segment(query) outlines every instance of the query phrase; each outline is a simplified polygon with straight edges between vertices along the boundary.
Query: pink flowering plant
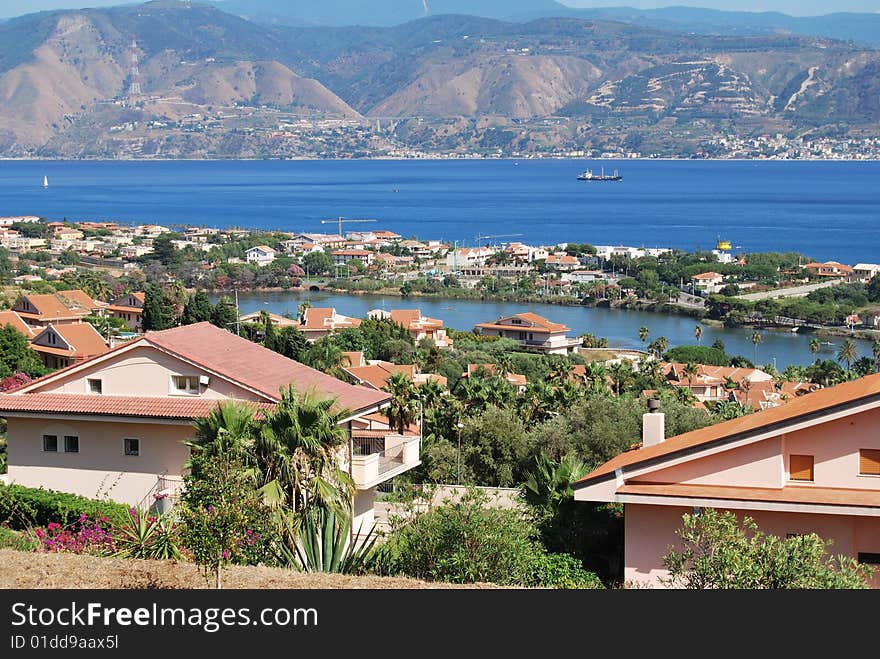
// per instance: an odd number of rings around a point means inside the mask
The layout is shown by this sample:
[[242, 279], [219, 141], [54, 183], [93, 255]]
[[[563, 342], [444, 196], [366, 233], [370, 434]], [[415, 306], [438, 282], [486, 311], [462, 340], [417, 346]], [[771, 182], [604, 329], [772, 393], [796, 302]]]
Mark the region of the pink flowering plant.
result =
[[34, 551], [41, 551], [51, 553], [67, 553], [101, 555], [109, 555], [114, 553], [115, 545], [108, 518], [104, 517], [92, 520], [83, 512], [76, 521], [67, 525], [62, 525], [56, 522], [50, 523], [44, 527], [37, 527], [32, 530], [33, 535], [39, 543], [39, 547]]
[[183, 543], [192, 554], [193, 559], [203, 570], [206, 576], [213, 574], [216, 588], [222, 588], [222, 568], [230, 564], [257, 564], [268, 560], [268, 543], [266, 538], [271, 537], [269, 511], [263, 504], [255, 485], [253, 474], [246, 469], [241, 460], [227, 454], [212, 456], [197, 451], [191, 458], [192, 475], [185, 477], [186, 485], [179, 510]]

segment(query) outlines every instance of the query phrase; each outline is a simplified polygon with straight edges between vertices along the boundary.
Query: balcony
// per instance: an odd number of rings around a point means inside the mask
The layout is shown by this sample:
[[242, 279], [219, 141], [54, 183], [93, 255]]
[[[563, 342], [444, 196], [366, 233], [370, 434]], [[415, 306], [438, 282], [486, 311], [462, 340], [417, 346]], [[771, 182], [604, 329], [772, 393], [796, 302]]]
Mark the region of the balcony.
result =
[[416, 436], [407, 436], [396, 434], [389, 434], [382, 436], [371, 436], [370, 431], [355, 431], [353, 438], [352, 476], [358, 490], [367, 490], [419, 465], [420, 461], [420, 438]]

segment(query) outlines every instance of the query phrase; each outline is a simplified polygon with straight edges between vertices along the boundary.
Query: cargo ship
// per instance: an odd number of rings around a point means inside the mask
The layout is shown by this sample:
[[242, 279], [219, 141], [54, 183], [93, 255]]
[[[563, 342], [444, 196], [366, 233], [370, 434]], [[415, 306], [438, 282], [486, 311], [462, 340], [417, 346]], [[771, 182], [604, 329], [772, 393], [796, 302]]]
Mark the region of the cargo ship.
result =
[[613, 174], [607, 176], [604, 172], [604, 167], [603, 167], [600, 174], [595, 174], [589, 169], [577, 176], [577, 180], [588, 181], [618, 181], [622, 180], [622, 176], [620, 176], [617, 169], [614, 170]]

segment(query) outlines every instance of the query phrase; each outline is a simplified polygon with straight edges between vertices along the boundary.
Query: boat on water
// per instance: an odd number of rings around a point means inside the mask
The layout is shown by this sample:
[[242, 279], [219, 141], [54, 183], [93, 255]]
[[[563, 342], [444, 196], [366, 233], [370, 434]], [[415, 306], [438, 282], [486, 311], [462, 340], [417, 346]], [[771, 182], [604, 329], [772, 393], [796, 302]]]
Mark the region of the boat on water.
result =
[[49, 186], [48, 180], [47, 176], [44, 176], [43, 183], [43, 187], [46, 188]]
[[623, 179], [616, 168], [611, 175], [606, 175], [603, 167], [600, 174], [594, 174], [590, 168], [577, 176], [577, 180], [586, 181], [619, 181]]

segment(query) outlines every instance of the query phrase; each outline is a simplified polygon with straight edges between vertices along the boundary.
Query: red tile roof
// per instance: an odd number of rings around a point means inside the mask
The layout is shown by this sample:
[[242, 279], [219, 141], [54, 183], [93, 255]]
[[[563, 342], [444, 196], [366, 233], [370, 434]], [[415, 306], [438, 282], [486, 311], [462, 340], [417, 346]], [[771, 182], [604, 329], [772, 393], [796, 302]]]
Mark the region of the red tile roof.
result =
[[297, 362], [211, 324], [205, 322], [156, 332], [148, 332], [144, 338], [147, 342], [248, 387], [273, 400], [279, 400], [279, 390], [292, 384], [301, 392], [313, 386], [319, 394], [336, 398], [340, 406], [355, 412], [379, 405], [388, 399], [388, 395], [364, 387], [352, 385]]
[[[34, 412], [124, 416], [151, 418], [188, 419], [206, 416], [222, 401], [195, 397], [139, 397], [52, 393], [31, 393], [19, 395], [0, 395], [0, 412]], [[274, 409], [274, 403], [248, 403], [259, 409]]]
[[0, 326], [10, 325], [30, 340], [34, 335], [33, 330], [28, 326], [17, 312], [10, 310], [0, 311]]
[[304, 323], [300, 324], [300, 329], [305, 330], [324, 330], [339, 329], [347, 327], [357, 327], [361, 324], [361, 320], [357, 318], [353, 318], [337, 314], [335, 308], [325, 308], [311, 307], [304, 310]]
[[[68, 356], [76, 358], [85, 358], [100, 355], [109, 351], [109, 347], [101, 336], [90, 323], [51, 324], [33, 339], [32, 346], [35, 351]], [[61, 346], [47, 346], [36, 343], [44, 335], [54, 332], [70, 347], [65, 348]]]
[[[49, 321], [57, 319], [68, 319], [80, 317], [89, 314], [89, 310], [85, 308], [69, 308], [56, 294], [41, 294], [39, 295], [30, 295], [22, 296], [13, 308], [24, 318], [42, 321]], [[18, 308], [24, 300], [28, 301], [32, 307], [36, 309], [36, 313], [23, 311]]]
[[684, 453], [716, 442], [731, 441], [780, 426], [792, 424], [825, 413], [829, 413], [842, 406], [880, 399], [880, 373], [801, 396], [779, 407], [775, 407], [676, 436], [657, 444], [625, 452], [608, 461], [576, 483], [575, 489], [613, 474], [616, 469], [633, 466], [665, 457]]
[[[476, 327], [491, 329], [529, 330], [533, 332], [565, 332], [570, 331], [570, 328], [562, 324], [554, 323], [543, 317], [531, 312], [526, 312], [500, 318], [496, 321], [487, 323], [479, 323]], [[520, 325], [509, 323], [501, 323], [512, 318], [518, 318], [525, 322]]]
[[392, 374], [397, 373], [401, 373], [412, 380], [415, 375], [415, 365], [398, 365], [388, 362], [378, 362], [380, 363], [363, 366], [343, 368], [344, 370], [360, 382], [364, 382], [371, 386], [377, 390], [383, 390]]
[[854, 489], [788, 485], [781, 488], [762, 488], [713, 485], [669, 484], [628, 482], [616, 490], [618, 494], [626, 494], [714, 499], [725, 499], [741, 501], [759, 501], [804, 504], [837, 505], [865, 507], [880, 507], [880, 490]]
[[83, 291], [79, 289], [72, 289], [70, 290], [58, 291], [58, 294], [64, 302], [71, 301], [68, 306], [77, 305], [80, 307], [91, 310], [95, 310], [108, 306], [105, 302], [96, 301]]

